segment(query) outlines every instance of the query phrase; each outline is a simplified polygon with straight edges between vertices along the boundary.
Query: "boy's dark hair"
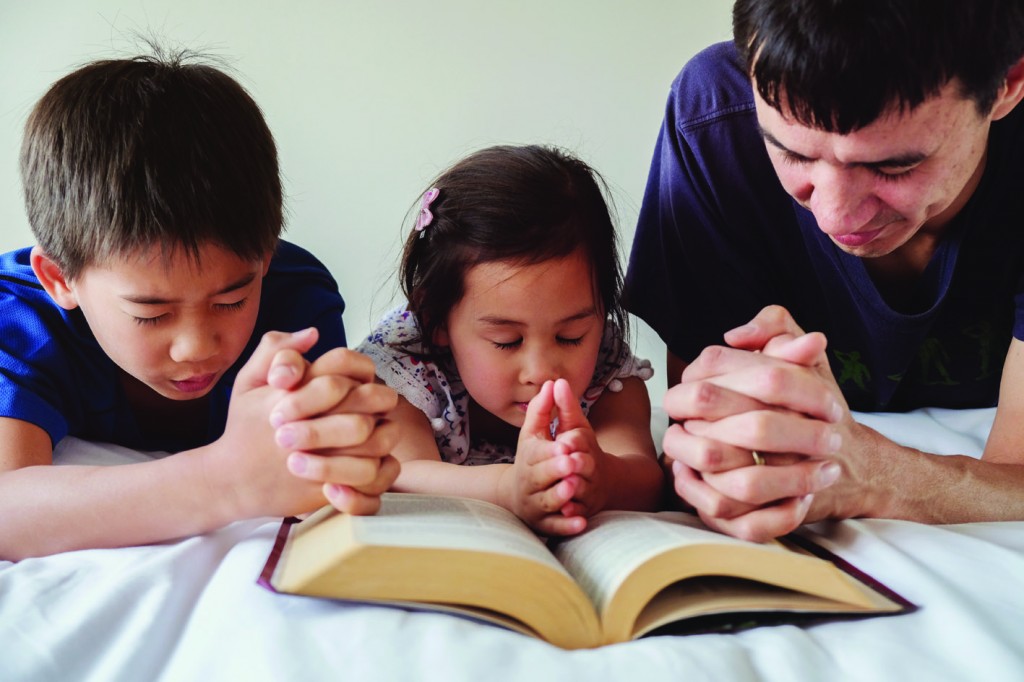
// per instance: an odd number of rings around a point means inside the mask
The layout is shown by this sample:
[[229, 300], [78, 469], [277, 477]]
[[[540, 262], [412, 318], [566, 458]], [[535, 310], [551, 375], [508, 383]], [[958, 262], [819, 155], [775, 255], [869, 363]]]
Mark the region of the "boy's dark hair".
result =
[[73, 280], [88, 265], [161, 244], [166, 256], [179, 246], [195, 259], [202, 244], [212, 242], [247, 259], [257, 259], [274, 249], [283, 226], [282, 193], [275, 142], [255, 101], [235, 80], [212, 66], [190, 62], [192, 54], [180, 53], [170, 57], [150, 56], [93, 62], [58, 80], [45, 94], [28, 117], [21, 153], [21, 168], [28, 218], [38, 244], [62, 269], [64, 275]]
[[987, 114], [1010, 68], [1024, 56], [1024, 3], [1019, 0], [736, 0], [733, 10], [733, 37], [762, 98], [778, 111], [784, 108], [801, 124], [844, 135], [867, 125], [895, 107], [908, 112], [954, 79], [964, 97], [973, 100], [980, 114]]
[[433, 342], [436, 331], [446, 325], [450, 311], [463, 298], [465, 273], [476, 264], [503, 260], [526, 265], [568, 256], [582, 248], [592, 270], [595, 301], [602, 307], [611, 324], [622, 334], [627, 334], [626, 314], [620, 302], [622, 279], [618, 255], [616, 234], [602, 190], [604, 182], [589, 165], [561, 150], [543, 146], [495, 146], [472, 153], [436, 178], [431, 185], [439, 190], [439, 195], [429, 206], [434, 219], [423, 232], [410, 231], [402, 257], [401, 284], [412, 312], [418, 317], [422, 343], [430, 355], [440, 353]]

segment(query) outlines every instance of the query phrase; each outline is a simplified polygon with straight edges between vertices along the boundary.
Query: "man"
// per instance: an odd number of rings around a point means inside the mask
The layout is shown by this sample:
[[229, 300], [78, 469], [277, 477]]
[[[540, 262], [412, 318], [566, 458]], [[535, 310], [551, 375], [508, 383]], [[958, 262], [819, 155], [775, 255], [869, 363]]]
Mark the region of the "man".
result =
[[[1024, 439], [1024, 235], [1024, 106], [1024, 6], [1012, 1], [904, 0], [738, 0], [733, 7], [734, 43], [711, 46], [688, 63], [675, 81], [654, 159], [627, 274], [627, 306], [660, 333], [668, 348], [669, 391], [664, 404], [673, 421], [663, 444], [677, 493], [715, 529], [756, 540], [786, 533], [807, 520], [868, 516], [947, 522], [1024, 518], [1024, 454], [1015, 446]], [[941, 457], [899, 446], [852, 419], [849, 412], [992, 406], [1000, 405], [983, 458]]]

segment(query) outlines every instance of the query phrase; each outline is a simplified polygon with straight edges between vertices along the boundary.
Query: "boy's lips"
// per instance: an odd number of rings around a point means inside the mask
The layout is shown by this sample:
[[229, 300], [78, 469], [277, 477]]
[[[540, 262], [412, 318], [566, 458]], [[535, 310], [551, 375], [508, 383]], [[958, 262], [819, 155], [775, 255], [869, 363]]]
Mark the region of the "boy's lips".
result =
[[172, 380], [171, 382], [178, 391], [185, 393], [193, 393], [202, 391], [208, 388], [213, 382], [216, 377], [216, 373], [209, 373], [207, 374], [197, 375], [181, 380]]

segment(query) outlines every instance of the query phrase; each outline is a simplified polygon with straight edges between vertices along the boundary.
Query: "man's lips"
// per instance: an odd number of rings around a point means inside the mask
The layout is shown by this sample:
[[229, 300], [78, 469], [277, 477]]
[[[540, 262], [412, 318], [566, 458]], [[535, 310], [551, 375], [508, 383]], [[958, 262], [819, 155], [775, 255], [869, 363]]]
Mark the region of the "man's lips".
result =
[[874, 240], [881, 232], [882, 228], [878, 229], [843, 235], [830, 235], [831, 239], [844, 246], [853, 247], [862, 246]]

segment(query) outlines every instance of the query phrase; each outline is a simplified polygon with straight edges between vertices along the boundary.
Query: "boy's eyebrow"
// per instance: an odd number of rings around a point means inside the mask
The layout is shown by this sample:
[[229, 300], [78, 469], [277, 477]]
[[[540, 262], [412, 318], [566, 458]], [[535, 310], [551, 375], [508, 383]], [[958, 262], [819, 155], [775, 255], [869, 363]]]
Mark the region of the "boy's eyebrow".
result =
[[[905, 168], [919, 164], [927, 158], [928, 154], [921, 152], [910, 152], [873, 162], [859, 162], [844, 164], [848, 166], [858, 166], [870, 168]], [[810, 160], [805, 156], [790, 149], [763, 127], [758, 125], [759, 132], [764, 139], [772, 145], [795, 158]]]
[[[132, 296], [123, 296], [122, 299], [132, 303], [143, 305], [160, 305], [177, 302], [177, 299], [171, 299], [152, 296]], [[256, 279], [257, 273], [248, 273], [213, 294], [213, 296], [217, 296], [233, 292], [243, 288]]]
[[[486, 315], [478, 318], [478, 322], [494, 326], [512, 326], [525, 324], [524, 322], [494, 315]], [[596, 314], [596, 310], [594, 306], [590, 306], [581, 309], [578, 311], [559, 320], [558, 323], [561, 324], [572, 322], [586, 318]]]

